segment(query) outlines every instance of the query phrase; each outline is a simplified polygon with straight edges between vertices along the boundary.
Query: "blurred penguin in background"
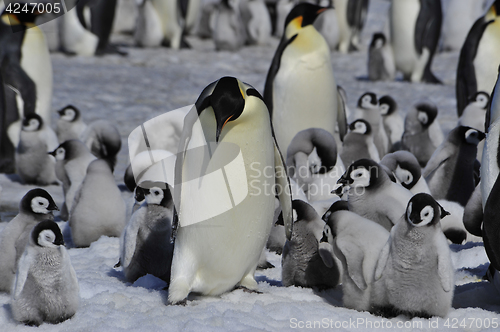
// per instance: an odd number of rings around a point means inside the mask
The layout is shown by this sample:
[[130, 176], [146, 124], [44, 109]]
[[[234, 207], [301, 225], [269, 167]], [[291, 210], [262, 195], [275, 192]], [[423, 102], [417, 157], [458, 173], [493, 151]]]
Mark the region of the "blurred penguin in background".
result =
[[472, 27], [474, 23], [483, 13], [483, 3], [486, 1], [474, 0], [448, 0], [443, 7], [443, 17], [441, 48], [442, 51], [459, 51], [463, 44], [471, 27]]
[[340, 40], [340, 30], [337, 16], [335, 8], [333, 6], [333, 0], [327, 0], [325, 1], [319, 1], [319, 5], [329, 8], [320, 14], [314, 23], [315, 28], [320, 32], [325, 39], [331, 51], [337, 50]]
[[271, 20], [269, 12], [263, 0], [239, 0], [239, 10], [246, 29], [247, 41], [249, 45], [257, 44], [258, 45], [266, 45], [268, 42], [272, 32]]
[[136, 0], [117, 0], [117, 2], [115, 14], [115, 18], [113, 24], [112, 32], [115, 33], [132, 34], [135, 28], [137, 17], [137, 11]]
[[279, 38], [282, 38], [284, 32], [285, 26], [285, 20], [288, 14], [293, 8], [296, 5], [295, 0], [278, 0], [276, 6], [276, 23], [274, 35]]
[[392, 47], [384, 34], [380, 32], [373, 34], [372, 40], [370, 44], [368, 56], [368, 78], [372, 81], [376, 81], [380, 80], [384, 81], [393, 80], [395, 76], [395, 67]]
[[369, 0], [334, 0], [333, 4], [337, 15], [340, 32], [340, 41], [338, 49], [341, 53], [345, 53], [353, 51], [358, 51], [360, 48], [360, 35], [366, 21], [368, 10]]
[[212, 15], [212, 19], [214, 20], [212, 37], [215, 44], [216, 50], [235, 51], [242, 47], [246, 42], [247, 38], [244, 24], [240, 14], [240, 11], [237, 0], [222, 0], [215, 9], [214, 13]]

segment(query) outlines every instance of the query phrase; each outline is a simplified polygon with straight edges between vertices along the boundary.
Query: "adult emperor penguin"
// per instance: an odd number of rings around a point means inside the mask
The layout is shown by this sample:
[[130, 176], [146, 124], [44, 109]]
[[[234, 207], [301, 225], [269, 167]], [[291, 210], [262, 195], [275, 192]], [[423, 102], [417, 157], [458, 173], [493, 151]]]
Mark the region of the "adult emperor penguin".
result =
[[[486, 118], [486, 114], [489, 103], [489, 94], [482, 91], [480, 91], [470, 98], [467, 106], [464, 110], [458, 121], [458, 125], [471, 127], [480, 131], [486, 132], [485, 123]], [[482, 161], [482, 154], [484, 147], [484, 141], [481, 141], [478, 145], [477, 161]]]
[[340, 31], [340, 35], [339, 52], [346, 53], [350, 51], [357, 51], [360, 47], [360, 35], [366, 21], [369, 2], [368, 0], [334, 0], [334, 6], [336, 10]]
[[57, 122], [56, 127], [56, 132], [58, 140], [62, 143], [68, 140], [75, 139], [81, 139], [82, 136], [87, 127], [82, 118], [80, 110], [76, 107], [72, 105], [68, 105], [63, 108], [57, 111], [60, 117]]
[[[324, 230], [322, 241], [327, 241], [331, 247], [332, 253], [341, 261], [343, 274], [342, 279], [343, 305], [348, 308], [364, 311], [370, 310], [375, 268], [379, 254], [389, 238], [389, 233], [385, 228], [380, 225], [349, 211], [345, 201], [338, 201], [331, 206], [329, 214], [324, 216], [326, 223]], [[320, 252], [324, 255], [328, 250]]]
[[75, 196], [87, 173], [88, 165], [96, 158], [80, 140], [70, 140], [63, 143], [51, 153], [56, 159], [56, 175], [62, 183], [65, 200], [60, 216], [62, 220], [67, 220], [73, 204]]
[[170, 272], [173, 250], [173, 244], [171, 240], [172, 222], [174, 210], [174, 204], [171, 192], [171, 187], [167, 184], [163, 182], [151, 182], [147, 181], [140, 184], [136, 189], [136, 200], [140, 200], [145, 197], [146, 205], [141, 206], [132, 216], [122, 234], [120, 240], [120, 262], [124, 272], [125, 276], [129, 282], [134, 282], [140, 277], [149, 273], [169, 283], [170, 281]]
[[483, 6], [486, 1], [468, 0], [456, 0], [452, 1], [447, 1], [447, 3], [443, 9], [443, 22], [441, 34], [442, 38], [441, 45], [441, 51], [460, 51], [470, 29], [478, 18], [483, 15]]
[[70, 211], [69, 222], [73, 242], [76, 247], [88, 247], [92, 242], [96, 241], [103, 235], [113, 237], [120, 237], [126, 225], [126, 205], [115, 182], [110, 164], [106, 160], [98, 159], [91, 162], [88, 167], [86, 175], [76, 195]]
[[391, 181], [384, 169], [377, 163], [368, 159], [361, 159], [350, 165], [346, 172], [339, 181], [342, 186], [349, 188], [348, 197], [348, 204], [349, 210], [375, 222], [390, 230], [399, 220], [412, 196], [411, 192], [402, 186]]
[[51, 129], [45, 126], [41, 117], [37, 113], [32, 113], [23, 119], [23, 127], [20, 136], [19, 144], [16, 150], [16, 171], [25, 184], [45, 185], [58, 184], [55, 169], [56, 161], [53, 156], [49, 155], [48, 152], [52, 151], [58, 146], [56, 134]]
[[368, 78], [372, 81], [390, 81], [394, 79], [396, 70], [392, 48], [389, 42], [383, 33], [379, 32], [373, 34], [368, 53]]
[[456, 87], [457, 109], [458, 116], [460, 117], [470, 98], [478, 91], [484, 91], [488, 92], [492, 91], [497, 77], [498, 67], [500, 63], [496, 56], [500, 50], [500, 20], [497, 15], [500, 15], [500, 0], [496, 0], [491, 6], [486, 14], [477, 20], [471, 28], [463, 45], [460, 54], [459, 62], [457, 68]]
[[400, 143], [404, 130], [404, 121], [402, 117], [399, 112], [398, 106], [395, 100], [389, 95], [386, 95], [379, 98], [380, 111], [382, 115], [383, 122], [385, 131], [386, 131], [389, 141], [390, 151], [395, 151], [400, 149], [401, 141]]
[[403, 314], [413, 317], [429, 317], [436, 316], [445, 317], [450, 309], [454, 292], [454, 269], [452, 264], [450, 248], [440, 226], [440, 220], [448, 214], [429, 194], [421, 193], [412, 197], [407, 208], [400, 221], [392, 228], [390, 237], [380, 254], [375, 272], [376, 283], [374, 287], [376, 304], [385, 314], [397, 316]]
[[91, 56], [95, 55], [99, 40], [98, 36], [85, 28], [79, 20], [77, 10], [75, 7], [78, 2], [75, 0], [66, 0], [65, 3], [68, 10], [62, 17], [58, 19], [59, 36], [61, 49], [64, 52], [68, 54], [73, 54], [83, 56]]
[[309, 128], [322, 128], [334, 135], [338, 121], [340, 140], [345, 135], [346, 125], [338, 114], [338, 105], [339, 99], [332, 68], [329, 48], [324, 39], [312, 24], [316, 18], [325, 8], [307, 3], [300, 3], [291, 10], [285, 22], [285, 31], [274, 56], [265, 83], [264, 99], [269, 110], [275, 129], [276, 138], [281, 149], [285, 152], [294, 136], [300, 131]]
[[380, 162], [380, 157], [374, 142], [370, 124], [366, 120], [358, 119], [349, 125], [350, 130], [344, 138], [344, 140], [340, 156], [345, 165], [350, 165], [354, 162], [360, 159], [371, 159], [376, 162]]
[[431, 71], [432, 60], [439, 41], [442, 21], [442, 16], [441, 1], [429, 0], [400, 0], [391, 2], [390, 17], [390, 25], [391, 39], [396, 67], [397, 70], [402, 72], [404, 79], [413, 82], [442, 83], [434, 75]]
[[[231, 290], [237, 285], [253, 290], [257, 288], [254, 272], [272, 226], [275, 207], [275, 184], [280, 199], [287, 238], [291, 239], [292, 225], [291, 201], [288, 180], [281, 155], [274, 137], [269, 112], [257, 90], [233, 77], [224, 77], [207, 86], [199, 97], [194, 107], [186, 116], [183, 134], [179, 146], [180, 151], [176, 161], [174, 195], [178, 220], [174, 249], [171, 280], [169, 287], [169, 302], [176, 303], [185, 300], [190, 292], [197, 292], [208, 295], [216, 295]], [[269, 168], [275, 169], [276, 173], [270, 176]]]
[[22, 254], [29, 239], [29, 235], [34, 226], [39, 222], [48, 219], [53, 219], [53, 211], [58, 209], [53, 199], [49, 193], [43, 189], [37, 188], [29, 191], [22, 199], [19, 206], [19, 214], [10, 221], [5, 227], [0, 235], [0, 292], [10, 292], [15, 275], [18, 261]]
[[476, 160], [477, 148], [478, 143], [486, 137], [484, 133], [470, 127], [458, 126], [449, 133], [445, 142], [438, 147], [431, 157], [423, 171], [423, 175], [427, 182], [433, 197], [438, 200], [443, 199], [456, 202], [465, 207], [476, 186], [474, 175], [474, 169]]
[[11, 299], [12, 314], [14, 319], [27, 325], [40, 325], [43, 321], [55, 324], [59, 323], [72, 317], [77, 311], [79, 304], [79, 286], [75, 271], [72, 265], [64, 244], [63, 236], [59, 227], [54, 221], [46, 220], [39, 223], [33, 228], [29, 241], [19, 262]]
[[289, 286], [314, 287], [321, 289], [330, 288], [334, 288], [340, 282], [340, 272], [337, 263], [333, 259], [333, 264], [327, 263], [330, 267], [326, 265], [319, 253], [319, 243], [321, 239], [325, 223], [311, 205], [301, 200], [293, 200], [292, 206], [297, 215], [297, 219], [294, 222], [291, 239], [287, 240], [283, 248], [282, 257], [282, 283], [285, 287]]

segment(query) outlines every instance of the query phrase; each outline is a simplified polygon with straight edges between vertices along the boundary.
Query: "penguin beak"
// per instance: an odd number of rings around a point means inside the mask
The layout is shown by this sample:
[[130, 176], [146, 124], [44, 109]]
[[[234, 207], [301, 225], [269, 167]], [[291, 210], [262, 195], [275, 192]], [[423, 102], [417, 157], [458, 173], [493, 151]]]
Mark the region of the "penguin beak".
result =
[[59, 209], [55, 203], [54, 202], [50, 202], [49, 207], [48, 205], [48, 210], [54, 210], [59, 211]]
[[48, 154], [53, 156], [56, 157], [56, 153], [57, 149], [51, 152], [48, 152]]
[[59, 246], [64, 245], [64, 241], [63, 238], [58, 239], [57, 237], [56, 240], [55, 239], [54, 244]]
[[217, 125], [216, 136], [216, 141], [218, 144], [220, 136], [220, 135], [222, 131], [225, 126], [230, 120], [233, 116], [232, 114], [228, 119], [226, 119], [224, 123], [220, 126], [219, 124]]
[[322, 8], [320, 9], [315, 13], [318, 15], [322, 13], [323, 12], [329, 8], [324, 7], [326, 8]]

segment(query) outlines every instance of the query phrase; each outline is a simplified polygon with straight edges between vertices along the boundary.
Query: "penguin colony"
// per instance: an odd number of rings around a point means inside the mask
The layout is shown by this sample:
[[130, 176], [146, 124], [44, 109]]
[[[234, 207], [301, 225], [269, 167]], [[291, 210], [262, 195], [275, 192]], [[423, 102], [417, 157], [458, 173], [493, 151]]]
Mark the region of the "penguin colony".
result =
[[[498, 64], [489, 60], [500, 45], [500, 31], [497, 27], [500, 1], [494, 1], [482, 16], [470, 11], [463, 13], [471, 23], [469, 33], [449, 40], [442, 48], [453, 49], [463, 39], [456, 81], [458, 122], [445, 137], [438, 123], [438, 107], [429, 100], [399, 107], [393, 96], [362, 92], [352, 113], [347, 107], [345, 91], [337, 85], [331, 64], [331, 49], [344, 53], [362, 50], [360, 38], [369, 6], [369, 1], [341, 0], [327, 2], [328, 7], [282, 0], [270, 5], [261, 0], [223, 1], [203, 7], [200, 1], [143, 0], [121, 13], [124, 22], [136, 22], [121, 28], [131, 32], [137, 47], [187, 48], [189, 33], [213, 38], [216, 50], [233, 51], [250, 44], [267, 45], [273, 33], [280, 40], [265, 79], [263, 93], [234, 77], [223, 77], [207, 85], [192, 106], [170, 112], [142, 124], [128, 136], [130, 163], [123, 180], [135, 197], [127, 202], [123, 198], [113, 175], [123, 138], [117, 127], [104, 119], [85, 124], [85, 112], [72, 104], [60, 109], [54, 132], [51, 126], [52, 73], [47, 41], [34, 21], [45, 13], [11, 14], [3, 8], [0, 24], [0, 58], [9, 65], [0, 67], [0, 172], [17, 174], [21, 182], [38, 186], [59, 185], [65, 197], [58, 218], [67, 221], [68, 235], [54, 221], [53, 211], [60, 210], [49, 193], [41, 188], [29, 190], [19, 203], [19, 214], [6, 225], [0, 235], [0, 292], [11, 293], [12, 318], [27, 325], [62, 322], [77, 313], [79, 300], [78, 281], [65, 246], [87, 247], [102, 236], [119, 237], [120, 247], [116, 268], [122, 267], [124, 279], [131, 283], [149, 273], [167, 282], [169, 304], [185, 304], [191, 293], [215, 296], [239, 288], [258, 293], [255, 271], [265, 264], [266, 247], [282, 255], [282, 285], [327, 289], [342, 286], [344, 307], [387, 317], [445, 317], [451, 308], [455, 283], [449, 245], [482, 238], [490, 262], [489, 279], [499, 278], [500, 256], [497, 208], [499, 197], [498, 135], [500, 107], [496, 82]], [[369, 80], [394, 80], [398, 71], [409, 82], [441, 83], [430, 68], [440, 38], [442, 10], [439, 0], [400, 0], [390, 3], [388, 35], [377, 31], [367, 48]], [[72, 55], [127, 54], [109, 42], [117, 1], [66, 1], [70, 11], [54, 20], [59, 31], [56, 49]], [[249, 174], [257, 164], [260, 178]], [[268, 167], [274, 170], [272, 177], [263, 175]], [[283, 190], [266, 191], [269, 186]]]

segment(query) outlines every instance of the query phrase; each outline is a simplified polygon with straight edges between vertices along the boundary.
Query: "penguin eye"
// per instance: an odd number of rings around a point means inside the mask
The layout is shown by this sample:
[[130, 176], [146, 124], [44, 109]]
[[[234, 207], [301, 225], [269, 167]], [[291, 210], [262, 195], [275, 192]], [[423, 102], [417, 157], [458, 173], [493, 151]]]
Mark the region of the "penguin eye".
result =
[[158, 190], [157, 192], [156, 190], [152, 193], [154, 193], [154, 195], [158, 196], [160, 194]]

